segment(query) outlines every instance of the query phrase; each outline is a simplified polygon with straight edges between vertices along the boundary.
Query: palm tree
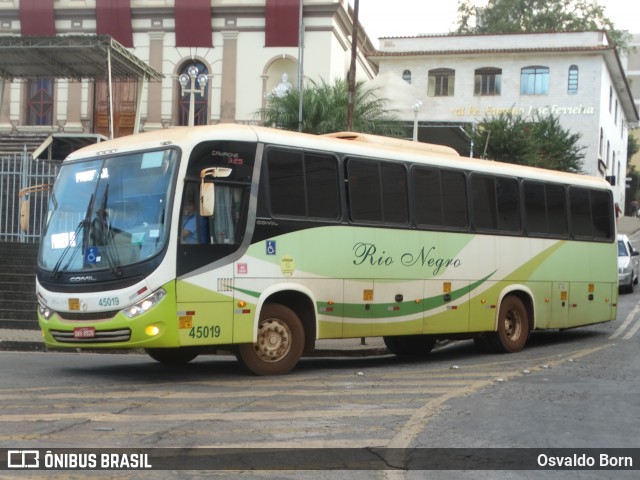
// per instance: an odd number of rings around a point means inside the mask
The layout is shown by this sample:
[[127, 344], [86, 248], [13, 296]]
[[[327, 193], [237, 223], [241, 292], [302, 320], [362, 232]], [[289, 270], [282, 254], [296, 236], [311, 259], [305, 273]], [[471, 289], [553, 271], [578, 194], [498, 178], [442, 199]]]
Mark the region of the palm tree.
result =
[[[339, 79], [330, 84], [323, 80], [319, 84], [310, 79], [308, 86], [303, 91], [302, 120], [300, 131], [307, 133], [322, 134], [347, 130], [348, 81]], [[405, 129], [392, 112], [386, 109], [387, 99], [376, 97], [376, 91], [365, 86], [363, 81], [358, 81], [355, 88], [355, 99], [353, 119], [353, 132], [370, 133], [388, 136], [402, 137], [406, 135]], [[299, 98], [300, 92], [296, 89], [292, 89], [283, 96], [269, 96], [266, 108], [257, 112], [262, 117], [264, 125], [294, 131], [299, 130]]]

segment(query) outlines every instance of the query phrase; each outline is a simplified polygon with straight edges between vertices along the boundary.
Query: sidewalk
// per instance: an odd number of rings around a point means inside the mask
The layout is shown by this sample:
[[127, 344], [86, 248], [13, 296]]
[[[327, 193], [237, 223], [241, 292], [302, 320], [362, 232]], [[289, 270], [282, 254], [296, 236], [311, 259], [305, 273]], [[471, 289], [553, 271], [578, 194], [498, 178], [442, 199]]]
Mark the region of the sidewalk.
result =
[[0, 329], [0, 351], [4, 350], [25, 351], [45, 351], [40, 330], [5, 329]]
[[627, 216], [623, 216], [618, 219], [617, 224], [617, 230], [619, 234], [623, 234], [630, 235], [640, 230], [640, 218]]

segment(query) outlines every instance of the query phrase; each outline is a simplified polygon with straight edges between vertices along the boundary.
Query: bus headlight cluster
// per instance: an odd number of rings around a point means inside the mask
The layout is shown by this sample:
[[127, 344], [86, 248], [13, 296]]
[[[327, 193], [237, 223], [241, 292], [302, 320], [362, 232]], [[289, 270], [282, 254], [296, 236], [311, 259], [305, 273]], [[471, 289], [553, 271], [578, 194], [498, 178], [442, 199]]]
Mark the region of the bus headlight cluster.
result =
[[53, 315], [54, 313], [52, 310], [40, 303], [38, 303], [38, 310], [40, 314], [45, 320], [49, 320]]
[[122, 310], [123, 314], [129, 318], [133, 318], [145, 313], [154, 307], [166, 296], [166, 291], [161, 288], [156, 291], [147, 297], [132, 305]]

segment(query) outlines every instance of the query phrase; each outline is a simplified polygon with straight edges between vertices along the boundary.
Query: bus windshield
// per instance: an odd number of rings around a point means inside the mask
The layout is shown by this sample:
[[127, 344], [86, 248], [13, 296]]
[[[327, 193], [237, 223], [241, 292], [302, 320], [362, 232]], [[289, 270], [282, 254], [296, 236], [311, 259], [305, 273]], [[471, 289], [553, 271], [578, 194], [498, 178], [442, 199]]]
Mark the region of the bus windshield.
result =
[[52, 272], [52, 276], [59, 272], [79, 272], [109, 269], [116, 274], [121, 267], [142, 261], [155, 255], [163, 249], [168, 237], [169, 201], [177, 164], [178, 153], [174, 148], [115, 156], [62, 165], [52, 194], [38, 261], [39, 267]]

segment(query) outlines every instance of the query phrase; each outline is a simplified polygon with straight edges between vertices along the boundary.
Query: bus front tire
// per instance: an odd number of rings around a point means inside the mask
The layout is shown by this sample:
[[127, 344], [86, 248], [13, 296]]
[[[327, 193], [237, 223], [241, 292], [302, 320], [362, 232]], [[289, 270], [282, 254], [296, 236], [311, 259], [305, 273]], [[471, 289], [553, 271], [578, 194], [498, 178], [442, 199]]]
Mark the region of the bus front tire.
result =
[[201, 351], [199, 347], [180, 347], [176, 348], [148, 348], [144, 351], [153, 359], [164, 364], [185, 364], [191, 361], [197, 357]]
[[500, 353], [513, 353], [521, 351], [524, 347], [529, 334], [529, 315], [523, 303], [518, 297], [512, 295], [505, 298], [501, 304], [498, 319], [498, 326], [497, 331], [489, 335], [488, 339], [493, 350]]
[[304, 330], [300, 320], [294, 311], [284, 305], [276, 304], [267, 304], [262, 310], [258, 325], [257, 342], [253, 344], [238, 344], [237, 357], [252, 373], [259, 375], [280, 375], [288, 373], [298, 363], [304, 348]]
[[436, 339], [434, 336], [428, 335], [405, 335], [401, 336], [384, 336], [383, 340], [388, 350], [393, 354], [399, 356], [422, 357], [428, 355], [435, 345]]

